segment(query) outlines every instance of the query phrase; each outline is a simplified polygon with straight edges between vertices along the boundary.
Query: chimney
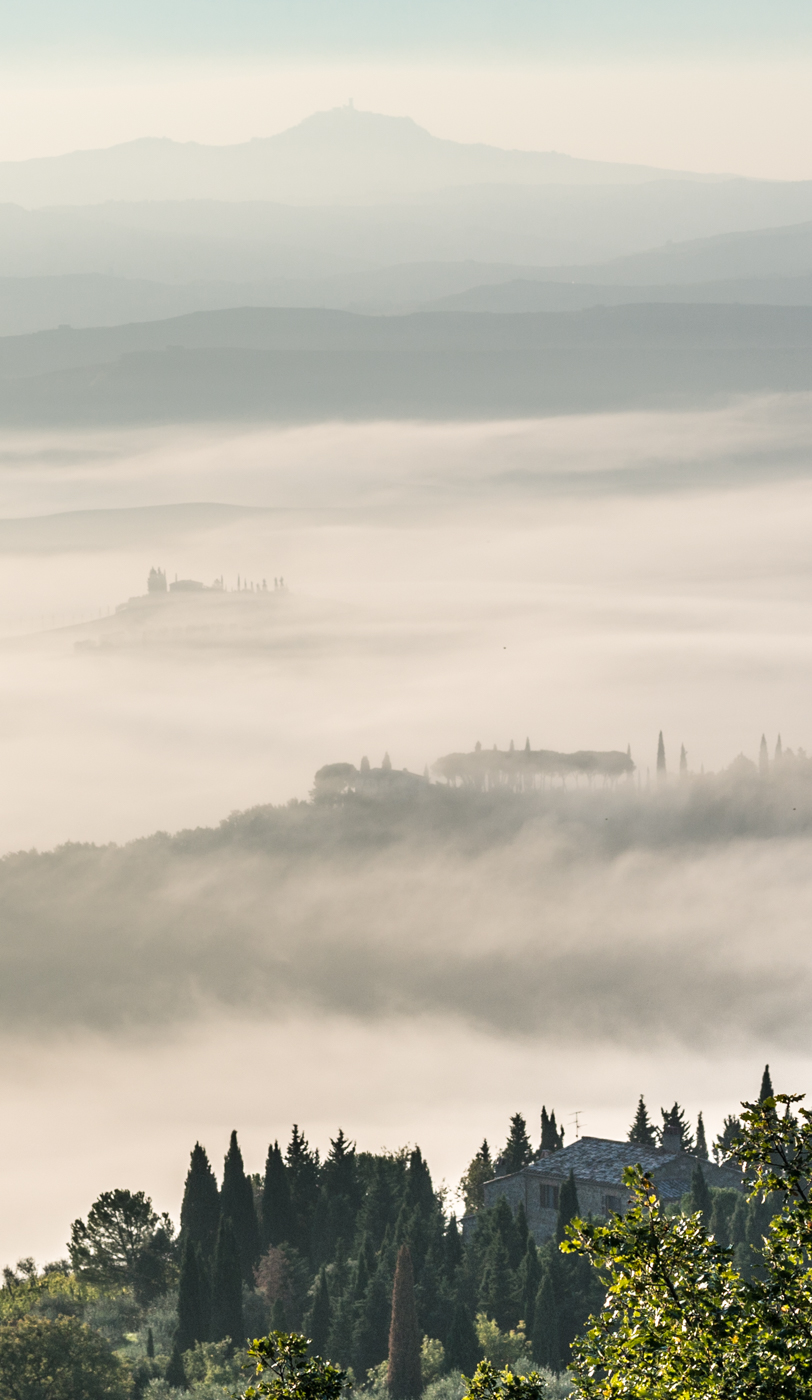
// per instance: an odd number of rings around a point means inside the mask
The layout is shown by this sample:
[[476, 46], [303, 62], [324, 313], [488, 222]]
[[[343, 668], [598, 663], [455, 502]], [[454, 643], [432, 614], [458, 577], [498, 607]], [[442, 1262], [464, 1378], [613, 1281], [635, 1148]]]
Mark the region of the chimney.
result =
[[680, 1132], [672, 1127], [668, 1127], [663, 1130], [661, 1138], [661, 1149], [666, 1152], [676, 1154], [682, 1151], [682, 1141]]

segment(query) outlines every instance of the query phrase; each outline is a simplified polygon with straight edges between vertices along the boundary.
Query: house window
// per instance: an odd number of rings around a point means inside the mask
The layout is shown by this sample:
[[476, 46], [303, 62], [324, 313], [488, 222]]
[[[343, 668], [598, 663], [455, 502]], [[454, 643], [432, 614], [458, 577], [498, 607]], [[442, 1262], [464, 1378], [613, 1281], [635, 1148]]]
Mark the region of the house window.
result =
[[622, 1214], [622, 1201], [619, 1196], [610, 1194], [603, 1194], [601, 1199], [602, 1201], [602, 1213], [606, 1216], [613, 1214]]
[[544, 1183], [540, 1185], [540, 1207], [548, 1209], [557, 1209], [559, 1204], [559, 1186]]

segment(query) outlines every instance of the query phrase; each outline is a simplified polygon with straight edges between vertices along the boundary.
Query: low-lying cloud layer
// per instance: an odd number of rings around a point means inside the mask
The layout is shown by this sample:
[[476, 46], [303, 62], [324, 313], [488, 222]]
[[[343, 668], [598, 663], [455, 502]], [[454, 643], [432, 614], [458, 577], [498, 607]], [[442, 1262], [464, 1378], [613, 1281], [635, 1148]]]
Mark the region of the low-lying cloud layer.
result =
[[812, 785], [804, 763], [796, 773], [762, 780], [748, 773], [679, 784], [652, 793], [635, 789], [485, 795], [431, 788], [414, 798], [257, 810], [212, 829], [144, 840], [122, 848], [66, 847], [48, 854], [9, 856], [0, 866], [1, 1002], [4, 1025], [37, 1032], [89, 1028], [111, 1034], [172, 1027], [219, 1011], [276, 1021], [295, 1014], [342, 1015], [373, 1022], [406, 1016], [449, 1018], [498, 1036], [550, 1039], [577, 1026], [584, 1042], [791, 1043], [812, 1024], [812, 964], [807, 935], [812, 896], [807, 846], [812, 825]]

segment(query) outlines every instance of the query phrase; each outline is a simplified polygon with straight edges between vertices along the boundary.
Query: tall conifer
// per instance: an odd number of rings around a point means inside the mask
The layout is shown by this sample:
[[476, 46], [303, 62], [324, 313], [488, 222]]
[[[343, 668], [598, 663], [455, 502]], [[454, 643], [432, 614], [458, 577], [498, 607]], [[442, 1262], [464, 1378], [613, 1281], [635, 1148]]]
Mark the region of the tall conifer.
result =
[[381, 1263], [372, 1274], [363, 1296], [358, 1305], [357, 1319], [353, 1337], [353, 1368], [357, 1377], [366, 1377], [367, 1372], [386, 1358], [391, 1317], [391, 1296]]
[[538, 1364], [557, 1372], [561, 1371], [561, 1361], [556, 1302], [553, 1285], [549, 1270], [545, 1270], [535, 1299], [533, 1329], [531, 1335], [531, 1340], [534, 1359]]
[[171, 1355], [165, 1374], [165, 1379], [168, 1386], [175, 1390], [187, 1390], [187, 1379], [185, 1373], [182, 1356], [178, 1342], [175, 1341]]
[[310, 1339], [313, 1352], [318, 1355], [324, 1355], [327, 1351], [331, 1322], [331, 1306], [325, 1270], [323, 1266], [318, 1274], [313, 1302], [306, 1329]]
[[627, 1140], [638, 1145], [656, 1147], [656, 1135], [654, 1127], [650, 1120], [644, 1100], [641, 1093], [634, 1120], [627, 1135]]
[[774, 1097], [774, 1093], [768, 1063], [764, 1069], [759, 1096], [759, 1102], [762, 1103], [768, 1098]]
[[421, 1352], [421, 1339], [417, 1319], [412, 1262], [409, 1247], [405, 1244], [400, 1247], [397, 1259], [393, 1290], [389, 1342], [387, 1384], [391, 1400], [418, 1400], [422, 1393]]
[[542, 1270], [535, 1241], [532, 1236], [528, 1236], [524, 1256], [518, 1270], [520, 1311], [526, 1325], [527, 1334], [532, 1335], [536, 1297], [541, 1282]]
[[566, 1226], [579, 1215], [579, 1204], [573, 1169], [572, 1168], [566, 1181], [560, 1189], [555, 1234], [556, 1243], [560, 1245], [566, 1237]]
[[278, 1246], [291, 1239], [292, 1227], [290, 1193], [286, 1168], [277, 1140], [268, 1149], [261, 1202], [261, 1247], [264, 1253], [270, 1246]]
[[246, 1283], [254, 1285], [254, 1268], [259, 1258], [259, 1237], [252, 1183], [245, 1173], [242, 1155], [238, 1144], [236, 1131], [232, 1131], [229, 1148], [225, 1160], [220, 1202], [222, 1218], [231, 1220], [238, 1251], [242, 1276]]
[[192, 1349], [196, 1342], [208, 1341], [210, 1318], [209, 1282], [199, 1247], [187, 1236], [183, 1248], [179, 1281], [178, 1304], [178, 1322], [176, 1339], [181, 1353]]
[[699, 1163], [697, 1163], [693, 1170], [691, 1182], [691, 1213], [701, 1212], [703, 1226], [709, 1227], [712, 1209], [712, 1200], [710, 1191]]
[[446, 1363], [450, 1369], [459, 1371], [468, 1376], [472, 1376], [481, 1357], [482, 1352], [470, 1313], [461, 1296], [456, 1297], [450, 1325], [445, 1341], [445, 1355]]
[[527, 1131], [526, 1121], [521, 1113], [517, 1112], [510, 1119], [510, 1130], [506, 1145], [502, 1154], [502, 1160], [507, 1172], [511, 1173], [519, 1171], [533, 1160], [533, 1152]]
[[662, 730], [660, 731], [658, 741], [656, 768], [657, 772], [657, 777], [662, 780], [666, 778], [666, 760], [663, 736]]
[[245, 1338], [242, 1299], [242, 1269], [232, 1221], [227, 1215], [221, 1219], [216, 1246], [212, 1289], [211, 1336], [214, 1341], [230, 1340], [234, 1346], [241, 1346]]
[[205, 1150], [197, 1142], [191, 1154], [190, 1164], [186, 1179], [180, 1218], [180, 1239], [183, 1244], [188, 1240], [200, 1248], [203, 1258], [210, 1266], [213, 1259], [220, 1213], [219, 1193], [216, 1179]]
[[701, 1111], [698, 1116], [696, 1137], [695, 1152], [696, 1156], [703, 1160], [708, 1160], [709, 1156], [704, 1125], [703, 1116]]

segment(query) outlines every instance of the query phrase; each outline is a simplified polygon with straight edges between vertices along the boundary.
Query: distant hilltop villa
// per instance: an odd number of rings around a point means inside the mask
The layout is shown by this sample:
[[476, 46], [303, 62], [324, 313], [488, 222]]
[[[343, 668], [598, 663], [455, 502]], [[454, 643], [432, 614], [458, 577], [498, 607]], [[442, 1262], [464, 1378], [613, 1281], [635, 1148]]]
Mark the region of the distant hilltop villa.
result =
[[[528, 738], [524, 750], [516, 750], [512, 742], [508, 751], [484, 750], [479, 742], [472, 753], [455, 753], [439, 758], [432, 766], [431, 772], [435, 778], [453, 787], [461, 786], [480, 791], [507, 789], [515, 792], [530, 791], [544, 787], [546, 780], [560, 779], [565, 784], [568, 776], [584, 777], [591, 782], [596, 776], [611, 784], [621, 778], [631, 778], [636, 770], [630, 751], [579, 751], [569, 754], [546, 750], [531, 750]], [[397, 789], [402, 792], [431, 782], [428, 767], [422, 776], [393, 768], [387, 752], [379, 768], [372, 768], [367, 758], [363, 758], [359, 768], [350, 763], [327, 764], [316, 773], [314, 791], [316, 797], [333, 797], [352, 792], [362, 795], [372, 795]]]
[[228, 590], [225, 585], [223, 575], [215, 579], [210, 586], [199, 581], [190, 579], [178, 579], [176, 574], [174, 582], [168, 583], [165, 571], [159, 568], [151, 567], [147, 581], [147, 593], [151, 595], [165, 594], [169, 592], [183, 593], [235, 591], [240, 592], [287, 592], [284, 577], [274, 578], [272, 590], [264, 578], [259, 582], [250, 581], [238, 575], [235, 590]]

